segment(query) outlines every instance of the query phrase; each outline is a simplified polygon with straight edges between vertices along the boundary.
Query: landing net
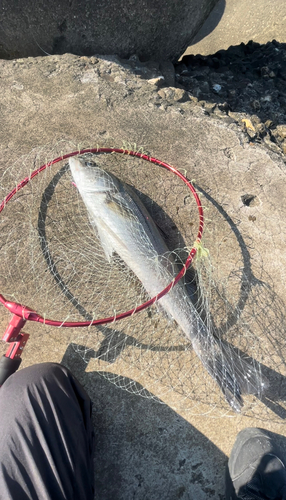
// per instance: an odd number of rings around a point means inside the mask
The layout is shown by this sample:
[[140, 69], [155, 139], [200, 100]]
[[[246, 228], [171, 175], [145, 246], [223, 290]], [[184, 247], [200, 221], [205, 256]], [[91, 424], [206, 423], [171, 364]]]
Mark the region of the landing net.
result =
[[[91, 225], [84, 205], [72, 178], [66, 158], [44, 169], [15, 194], [2, 211], [0, 217], [1, 247], [1, 294], [8, 300], [24, 304], [38, 313], [44, 320], [52, 318], [58, 321], [58, 326], [71, 322], [86, 323], [86, 328], [68, 328], [68, 341], [73, 343], [75, 349], [89, 364], [89, 370], [96, 370], [119, 387], [146, 397], [157, 397], [164, 401], [188, 409], [191, 413], [219, 415], [232, 413], [216, 383], [206, 372], [188, 340], [175, 322], [163, 312], [158, 300], [140, 312], [115, 322], [119, 314], [136, 309], [150, 299], [136, 277], [117, 255], [107, 261], [96, 233]], [[260, 395], [260, 400], [252, 395], [244, 396], [243, 413], [265, 417], [274, 411], [280, 418], [286, 411], [284, 400], [285, 355], [286, 351], [284, 305], [263, 265], [263, 258], [232, 219], [219, 194], [219, 187], [203, 173], [196, 171], [194, 184], [201, 200], [206, 218], [204, 246], [193, 244], [197, 239], [201, 221], [197, 203], [188, 186], [172, 172], [132, 155], [103, 153], [96, 156], [100, 166], [133, 187], [159, 227], [170, 251], [163, 257], [174, 262], [173, 275], [174, 280], [193, 250], [192, 256], [198, 251], [190, 273], [181, 273], [196, 304], [198, 313], [213, 334], [241, 356], [247, 358], [259, 376], [263, 375], [270, 381], [270, 391]], [[50, 159], [58, 155], [54, 146], [51, 151], [36, 151], [2, 172], [1, 187], [1, 200], [22, 180]], [[64, 329], [49, 328], [47, 321], [42, 328], [50, 334], [42, 340], [48, 344], [62, 338]], [[92, 321], [112, 317], [111, 323], [92, 326]], [[193, 178], [191, 165], [186, 175]]]

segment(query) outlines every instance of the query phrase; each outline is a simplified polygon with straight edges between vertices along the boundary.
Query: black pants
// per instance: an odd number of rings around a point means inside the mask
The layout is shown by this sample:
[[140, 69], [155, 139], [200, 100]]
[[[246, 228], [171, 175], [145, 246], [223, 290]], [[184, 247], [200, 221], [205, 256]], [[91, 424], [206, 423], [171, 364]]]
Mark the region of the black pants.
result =
[[93, 500], [94, 495], [93, 480], [93, 461], [94, 439], [91, 417], [91, 400], [79, 383], [65, 367], [52, 363], [43, 363], [20, 370], [7, 379], [0, 390], [0, 500]]

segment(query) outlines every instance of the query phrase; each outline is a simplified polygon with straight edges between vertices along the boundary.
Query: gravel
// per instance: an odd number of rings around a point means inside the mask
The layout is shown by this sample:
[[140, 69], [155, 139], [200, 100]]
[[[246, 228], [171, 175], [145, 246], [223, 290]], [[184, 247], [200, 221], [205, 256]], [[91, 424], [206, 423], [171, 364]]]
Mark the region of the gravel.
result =
[[286, 45], [274, 40], [263, 45], [251, 41], [246, 44], [242, 43], [238, 46], [232, 46], [225, 50], [221, 50], [212, 55], [205, 56], [199, 55], [186, 55], [175, 66], [176, 86], [188, 92], [191, 101], [195, 104], [204, 108], [205, 113], [215, 116], [219, 119], [238, 123], [252, 142], [262, 142], [272, 151], [286, 154]]

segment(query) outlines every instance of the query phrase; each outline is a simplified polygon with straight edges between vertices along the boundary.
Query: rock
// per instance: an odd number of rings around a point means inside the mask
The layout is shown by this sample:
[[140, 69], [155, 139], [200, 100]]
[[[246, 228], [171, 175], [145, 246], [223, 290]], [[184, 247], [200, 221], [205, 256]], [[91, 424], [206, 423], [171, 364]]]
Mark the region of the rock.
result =
[[263, 140], [264, 142], [270, 150], [276, 153], [280, 153], [280, 148], [276, 143], [272, 141], [270, 136], [268, 135], [266, 135]]
[[279, 136], [283, 139], [286, 139], [286, 125], [277, 125], [277, 132]]
[[265, 121], [265, 126], [268, 128], [270, 128], [274, 127], [274, 122], [271, 120], [269, 119]]
[[40, 0], [36, 2], [32, 0], [2, 0], [1, 5], [0, 23], [1, 27], [0, 36], [0, 57], [7, 58], [34, 56], [41, 56], [45, 54], [61, 54], [69, 52], [80, 55], [109, 54], [116, 54], [123, 58], [127, 58], [136, 53], [141, 60], [177, 60], [184, 51], [207, 17], [218, 0], [182, 0], [178, 3], [174, 0], [157, 1], [152, 3], [129, 0], [107, 0], [103, 2], [99, 0], [51, 0], [47, 2]]
[[210, 89], [209, 88], [209, 83], [207, 81], [204, 81], [200, 82], [199, 86], [201, 93], [203, 93], [208, 94]]
[[261, 106], [259, 100], [253, 100], [251, 103], [252, 106], [255, 111], [256, 111], [260, 110]]
[[172, 87], [176, 86], [175, 85], [175, 72], [174, 65], [169, 61], [161, 61], [159, 67], [161, 72], [164, 77], [166, 85]]
[[[185, 55], [179, 63], [175, 65], [176, 81], [187, 90], [201, 101], [215, 103], [218, 107], [226, 101], [229, 107], [228, 115], [241, 124], [242, 118], [252, 121], [254, 112], [260, 123], [264, 123], [266, 128], [271, 129], [272, 144], [268, 142], [268, 146], [273, 150], [281, 146], [284, 136], [275, 131], [277, 125], [283, 127], [286, 122], [286, 88], [283, 70], [286, 59], [286, 44], [273, 41], [263, 45], [256, 44], [252, 42], [241, 44], [237, 47], [230, 46], [227, 50], [222, 50], [216, 53], [205, 56], [199, 55]], [[244, 125], [245, 133], [253, 139], [256, 134], [259, 139], [265, 137], [265, 131], [257, 129], [256, 123], [252, 122], [255, 130], [250, 129], [249, 133]], [[219, 116], [220, 112], [216, 109], [215, 115]], [[277, 143], [273, 143], [273, 137], [277, 138]], [[187, 71], [190, 76], [185, 76]], [[180, 75], [176, 72], [181, 70]]]
[[266, 128], [264, 124], [262, 123], [258, 123], [256, 126], [256, 131], [259, 135], [260, 137], [264, 137], [266, 134]]
[[247, 133], [251, 139], [254, 139], [256, 136], [256, 132], [254, 130], [247, 128]]
[[163, 85], [165, 80], [164, 81], [164, 77], [161, 75], [158, 77], [157, 77], [147, 80], [149, 84], [153, 85], [158, 87]]
[[204, 108], [208, 113], [212, 113], [214, 110], [216, 106], [214, 103], [205, 102], [204, 107]]
[[174, 97], [174, 101], [181, 102], [185, 102], [189, 100], [189, 93], [182, 89], [176, 89], [175, 92]]
[[234, 119], [228, 115], [225, 111], [218, 106], [216, 106], [213, 111], [213, 114], [218, 118], [222, 120], [226, 123], [229, 124], [234, 123]]
[[166, 88], [165, 88], [158, 91], [158, 95], [163, 99], [165, 99], [169, 101], [181, 102], [185, 102], [189, 100], [189, 95], [185, 90], [177, 88], [170, 87]]
[[255, 133], [255, 128], [252, 123], [250, 119], [245, 118], [241, 120], [245, 127], [248, 132], [250, 130]]
[[221, 85], [217, 84], [214, 84], [212, 88], [214, 93], [215, 93], [219, 94], [222, 88]]
[[286, 154], [286, 141], [285, 139], [281, 145], [282, 151], [285, 156]]

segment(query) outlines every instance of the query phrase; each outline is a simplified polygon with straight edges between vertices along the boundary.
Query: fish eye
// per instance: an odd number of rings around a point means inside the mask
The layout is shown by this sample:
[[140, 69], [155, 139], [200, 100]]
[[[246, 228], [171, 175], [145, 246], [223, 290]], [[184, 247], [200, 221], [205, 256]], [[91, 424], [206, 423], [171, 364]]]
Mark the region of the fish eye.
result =
[[92, 161], [85, 161], [85, 166], [88, 167], [95, 167], [96, 166], [94, 162]]

